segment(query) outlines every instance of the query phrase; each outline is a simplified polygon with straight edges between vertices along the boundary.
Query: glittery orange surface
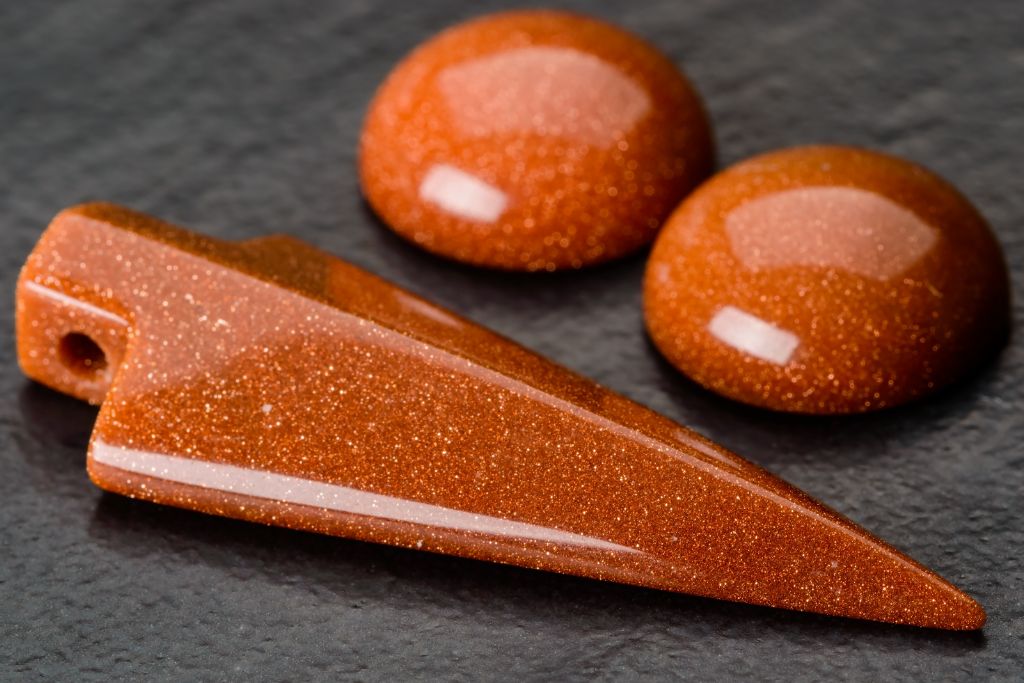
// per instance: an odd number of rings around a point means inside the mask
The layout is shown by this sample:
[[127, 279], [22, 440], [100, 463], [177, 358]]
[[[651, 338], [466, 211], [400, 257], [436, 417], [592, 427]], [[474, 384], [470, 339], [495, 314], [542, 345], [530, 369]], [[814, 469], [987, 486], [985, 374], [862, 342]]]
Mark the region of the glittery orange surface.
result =
[[88, 470], [97, 486], [129, 496], [229, 517], [473, 558], [756, 604], [940, 628], [976, 629], [986, 617], [978, 604], [941, 578], [779, 479], [652, 411], [582, 378], [489, 331], [297, 241], [280, 236], [232, 244], [208, 239], [113, 205], [93, 204], [66, 210], [49, 227], [23, 269], [17, 292], [18, 353], [26, 374], [51, 387], [102, 404], [89, 450]]
[[614, 26], [577, 15], [543, 10], [490, 15], [449, 29], [418, 48], [391, 73], [370, 106], [361, 139], [360, 164], [362, 190], [374, 209], [396, 232], [429, 251], [475, 265], [531, 271], [576, 268], [616, 258], [648, 244], [676, 204], [712, 170], [713, 147], [708, 119], [695, 91], [673, 63], [644, 41]]
[[770, 153], [742, 162], [715, 176], [690, 196], [670, 218], [654, 246], [646, 272], [644, 298], [646, 321], [651, 337], [672, 364], [706, 387], [741, 401], [778, 410], [825, 414], [863, 412], [901, 404], [956, 380], [988, 358], [1005, 339], [1009, 322], [1008, 272], [998, 244], [982, 216], [952, 186], [919, 166], [879, 153], [844, 147], [804, 147]]

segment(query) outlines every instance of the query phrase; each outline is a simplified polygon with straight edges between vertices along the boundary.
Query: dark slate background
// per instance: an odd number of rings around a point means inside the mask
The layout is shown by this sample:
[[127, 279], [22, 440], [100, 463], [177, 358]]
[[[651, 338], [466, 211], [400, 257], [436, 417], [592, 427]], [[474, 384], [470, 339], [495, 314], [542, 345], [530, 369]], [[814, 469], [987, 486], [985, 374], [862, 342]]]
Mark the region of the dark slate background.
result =
[[[1020, 679], [1024, 665], [1023, 478], [1024, 353], [1019, 337], [980, 375], [925, 402], [883, 414], [845, 419], [794, 418], [745, 408], [712, 396], [672, 372], [643, 336], [639, 305], [643, 255], [586, 272], [541, 276], [502, 275], [458, 267], [418, 252], [380, 227], [359, 198], [353, 160], [361, 118], [374, 87], [411, 47], [444, 26], [504, 3], [327, 1], [3, 2], [0, 11], [0, 286], [8, 299], [0, 314], [0, 673], [9, 679], [141, 677], [176, 680], [355, 678], [553, 679], [557, 678]], [[84, 452], [94, 410], [25, 382], [15, 365], [11, 300], [18, 267], [49, 220], [61, 207], [89, 199], [110, 199], [222, 237], [242, 238], [274, 231], [290, 232], [452, 308], [719, 440], [817, 496], [968, 590], [987, 607], [991, 620], [981, 634], [942, 633], [783, 612], [599, 583], [251, 525], [138, 503], [99, 492], [84, 477]], [[683, 64], [710, 104], [724, 164], [776, 147], [817, 141], [859, 144], [908, 157], [940, 172], [964, 190], [990, 219], [1011, 263], [1019, 321], [1024, 257], [1024, 2], [741, 2], [737, 0], [624, 0], [574, 8], [599, 14], [643, 35]]]

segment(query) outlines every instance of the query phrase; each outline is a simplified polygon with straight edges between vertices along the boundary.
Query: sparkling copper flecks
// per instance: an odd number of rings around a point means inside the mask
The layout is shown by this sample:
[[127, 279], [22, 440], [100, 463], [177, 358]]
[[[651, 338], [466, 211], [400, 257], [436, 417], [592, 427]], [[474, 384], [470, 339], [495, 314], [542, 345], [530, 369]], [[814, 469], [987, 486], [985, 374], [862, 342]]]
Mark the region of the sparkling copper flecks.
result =
[[419, 47], [391, 73], [371, 104], [361, 138], [360, 170], [362, 189], [373, 208], [393, 230], [429, 251], [476, 265], [515, 270], [550, 270], [581, 267], [619, 257], [649, 243], [674, 206], [712, 170], [713, 146], [709, 121], [694, 89], [671, 62], [642, 40], [616, 27], [577, 15], [546, 11], [523, 11], [488, 16], [451, 28]]
[[[786, 483], [671, 421], [405, 291], [292, 239], [277, 236], [238, 244], [213, 241], [115, 206], [92, 204], [65, 211], [54, 221], [30, 257], [18, 283], [18, 355], [27, 375], [58, 389], [102, 404], [89, 450], [88, 471], [98, 486], [124, 495], [230, 517], [425, 550], [749, 603], [932, 627], [973, 630], [984, 624], [984, 610], [955, 587]], [[57, 348], [67, 333], [87, 334], [106, 352], [112, 372], [90, 376], [62, 362]]]
[[955, 381], [989, 357], [1004, 340], [1009, 326], [1009, 291], [1007, 270], [1001, 251], [986, 222], [964, 197], [936, 175], [906, 161], [861, 149], [821, 146], [777, 151], [742, 162], [715, 176], [685, 200], [667, 222], [651, 253], [644, 285], [645, 318], [652, 339], [673, 365], [707, 388], [743, 402], [784, 411], [825, 414], [863, 412], [901, 404]]

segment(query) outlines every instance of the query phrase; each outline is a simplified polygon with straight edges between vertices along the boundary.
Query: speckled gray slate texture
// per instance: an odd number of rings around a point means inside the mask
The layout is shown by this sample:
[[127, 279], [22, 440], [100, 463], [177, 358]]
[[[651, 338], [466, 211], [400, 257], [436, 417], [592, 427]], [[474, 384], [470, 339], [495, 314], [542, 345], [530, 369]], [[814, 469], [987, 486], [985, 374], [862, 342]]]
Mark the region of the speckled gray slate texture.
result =
[[[889, 413], [850, 419], [806, 419], [769, 414], [720, 400], [673, 374], [643, 336], [640, 309], [641, 256], [587, 272], [550, 276], [499, 275], [450, 265], [412, 249], [379, 226], [358, 197], [353, 156], [363, 111], [375, 86], [406, 51], [439, 28], [502, 3], [440, 2], [120, 2], [5, 2], [0, 5], [0, 289], [8, 301], [0, 311], [0, 676], [6, 679], [143, 677], [158, 680], [462, 679], [692, 679], [1019, 680], [1024, 673], [1024, 445], [1024, 353], [1019, 336], [981, 375], [928, 401]], [[92, 198], [113, 200], [227, 238], [287, 231], [453, 308], [716, 439], [801, 486], [967, 589], [989, 609], [990, 623], [979, 635], [931, 632], [734, 605], [267, 528], [134, 502], [101, 493], [87, 482], [82, 464], [93, 410], [25, 382], [15, 366], [11, 300], [17, 269], [51, 216], [63, 206]], [[741, 2], [729, 0], [625, 0], [588, 9], [648, 37], [687, 68], [713, 112], [723, 164], [778, 146], [825, 141], [860, 144], [913, 158], [947, 176], [977, 202], [1002, 240], [1013, 271], [1019, 321], [1024, 248], [1024, 2]]]

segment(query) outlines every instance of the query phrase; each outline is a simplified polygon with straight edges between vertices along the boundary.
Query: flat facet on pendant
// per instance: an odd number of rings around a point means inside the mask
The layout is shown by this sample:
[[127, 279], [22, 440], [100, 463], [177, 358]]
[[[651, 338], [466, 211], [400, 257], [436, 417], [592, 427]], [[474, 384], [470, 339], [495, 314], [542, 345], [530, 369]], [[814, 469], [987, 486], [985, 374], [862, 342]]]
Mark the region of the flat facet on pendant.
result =
[[671, 421], [450, 312], [296, 240], [275, 236], [237, 244], [212, 240], [114, 205], [90, 204], [66, 210], [52, 222], [22, 271], [17, 294], [18, 353], [25, 373], [50, 387], [101, 405], [87, 461], [91, 479], [107, 491], [208, 513], [376, 542], [760, 605], [937, 628], [978, 629], [986, 618], [981, 606], [950, 583], [769, 473]]

